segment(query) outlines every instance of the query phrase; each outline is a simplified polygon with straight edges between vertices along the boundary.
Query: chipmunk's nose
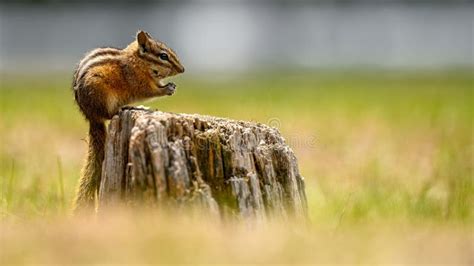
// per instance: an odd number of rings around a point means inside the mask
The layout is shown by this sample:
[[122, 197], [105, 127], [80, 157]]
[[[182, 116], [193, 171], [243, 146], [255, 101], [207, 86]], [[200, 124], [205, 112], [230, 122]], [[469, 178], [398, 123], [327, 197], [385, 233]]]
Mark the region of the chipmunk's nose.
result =
[[182, 66], [181, 66], [178, 72], [180, 73], [184, 73], [185, 72], [185, 68]]

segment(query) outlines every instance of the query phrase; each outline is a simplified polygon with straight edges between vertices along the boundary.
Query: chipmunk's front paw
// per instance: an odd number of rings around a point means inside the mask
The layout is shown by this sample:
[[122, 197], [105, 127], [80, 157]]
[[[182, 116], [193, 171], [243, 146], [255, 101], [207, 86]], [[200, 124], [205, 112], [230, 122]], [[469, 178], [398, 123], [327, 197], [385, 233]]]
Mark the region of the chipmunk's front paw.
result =
[[164, 88], [165, 90], [165, 94], [168, 95], [173, 95], [176, 90], [176, 85], [174, 83], [170, 82], [169, 84], [168, 82]]

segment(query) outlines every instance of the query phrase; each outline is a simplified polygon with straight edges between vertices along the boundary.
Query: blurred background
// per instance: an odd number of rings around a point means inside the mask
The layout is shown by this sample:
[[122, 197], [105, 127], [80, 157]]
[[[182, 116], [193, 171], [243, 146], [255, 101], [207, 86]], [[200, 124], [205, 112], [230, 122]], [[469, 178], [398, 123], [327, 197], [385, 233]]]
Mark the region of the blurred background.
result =
[[124, 1], [74, 2], [63, 0], [19, 0], [13, 1], [3, 0], [1, 15], [1, 70], [31, 69], [52, 70], [67, 70], [87, 51], [100, 45], [107, 46], [124, 47], [131, 41], [137, 29], [144, 29], [176, 49], [191, 72], [206, 71], [229, 71], [261, 68], [292, 67], [303, 68], [392, 67], [433, 68], [459, 66], [472, 66], [473, 5], [468, 1], [443, 0], [405, 1], [401, 0], [301, 1], [183, 1]]
[[[418, 263], [473, 264], [474, 157], [473, 106], [474, 60], [473, 56], [474, 6], [473, 1], [453, 0], [406, 1], [402, 0], [244, 1], [124, 1], [0, 0], [0, 7], [0, 251], [0, 261], [6, 263], [150, 263], [154, 262], [185, 263], [262, 262], [273, 263]], [[143, 104], [165, 111], [204, 114], [265, 123], [278, 127], [297, 156], [301, 173], [305, 178], [311, 224], [305, 228], [278, 223], [264, 228], [237, 228], [208, 221], [182, 221], [183, 217], [136, 215], [140, 219], [118, 218], [101, 220], [70, 218], [71, 203], [86, 151], [87, 124], [75, 106], [70, 86], [75, 65], [88, 50], [102, 46], [124, 47], [133, 40], [138, 29], [144, 29], [175, 50], [187, 71], [173, 80], [178, 86], [177, 93], [171, 97], [160, 98]], [[188, 225], [186, 233], [175, 233]]]

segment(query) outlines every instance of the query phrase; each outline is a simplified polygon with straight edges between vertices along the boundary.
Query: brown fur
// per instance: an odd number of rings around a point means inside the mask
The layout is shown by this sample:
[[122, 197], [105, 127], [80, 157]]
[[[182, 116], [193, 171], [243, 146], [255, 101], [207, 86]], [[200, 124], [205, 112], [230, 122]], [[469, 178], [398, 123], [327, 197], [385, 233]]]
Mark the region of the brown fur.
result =
[[[74, 75], [73, 87], [76, 101], [81, 111], [90, 124], [89, 133], [89, 148], [87, 158], [81, 176], [75, 202], [75, 208], [80, 209], [93, 207], [100, 183], [102, 163], [104, 156], [104, 146], [106, 137], [105, 122], [118, 112], [121, 107], [136, 101], [159, 96], [170, 95], [174, 92], [174, 85], [168, 84], [160, 84], [162, 79], [185, 71], [174, 51], [152, 38], [148, 33], [141, 31], [137, 35], [137, 39], [124, 49], [108, 53], [97, 50], [90, 56], [81, 61]], [[160, 53], [166, 53], [168, 60], [160, 59]]]

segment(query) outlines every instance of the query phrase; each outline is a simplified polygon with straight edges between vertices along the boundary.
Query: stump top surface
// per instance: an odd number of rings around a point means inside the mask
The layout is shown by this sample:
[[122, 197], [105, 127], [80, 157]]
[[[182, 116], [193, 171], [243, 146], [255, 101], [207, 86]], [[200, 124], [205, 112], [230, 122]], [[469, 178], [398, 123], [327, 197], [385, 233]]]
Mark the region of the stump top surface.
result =
[[131, 110], [126, 110], [119, 114], [119, 116], [123, 116], [123, 112], [129, 112], [131, 119], [135, 121], [135, 125], [146, 125], [146, 124], [159, 122], [166, 126], [166, 125], [175, 124], [178, 120], [180, 125], [184, 125], [188, 124], [194, 127], [194, 130], [204, 132], [217, 130], [221, 136], [226, 136], [235, 135], [237, 131], [243, 135], [249, 133], [258, 134], [264, 137], [266, 144], [281, 144], [285, 143], [285, 139], [281, 135], [278, 129], [258, 122], [254, 122], [231, 119], [206, 115], [166, 112], [156, 110], [138, 109], [133, 109]]
[[163, 121], [173, 119], [197, 120], [214, 124], [223, 126], [227, 126], [236, 125], [244, 127], [256, 127], [267, 130], [273, 130], [278, 131], [278, 129], [269, 126], [258, 122], [253, 122], [212, 116], [206, 115], [181, 113], [165, 112], [157, 110], [149, 110], [134, 109], [126, 111], [130, 111], [135, 119], [138, 118], [154, 119], [156, 120]]

